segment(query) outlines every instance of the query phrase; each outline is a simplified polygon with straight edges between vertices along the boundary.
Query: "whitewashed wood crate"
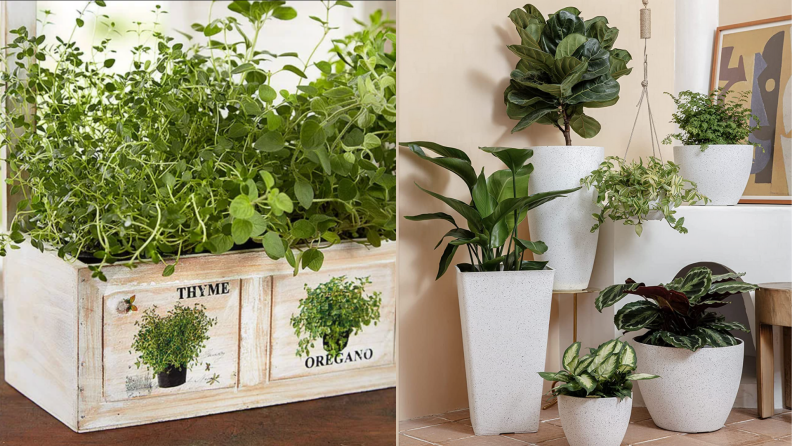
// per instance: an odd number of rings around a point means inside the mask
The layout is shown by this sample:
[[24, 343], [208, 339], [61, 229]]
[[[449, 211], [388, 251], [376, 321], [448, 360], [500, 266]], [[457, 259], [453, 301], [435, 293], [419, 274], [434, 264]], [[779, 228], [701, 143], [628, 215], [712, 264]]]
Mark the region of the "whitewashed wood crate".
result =
[[[344, 243], [325, 250], [324, 265], [319, 272], [304, 270], [294, 278], [292, 269], [284, 260], [273, 261], [261, 250], [231, 252], [221, 255], [195, 255], [182, 258], [174, 275], [162, 278], [162, 265], [141, 264], [133, 270], [121, 265], [104, 267], [107, 283], [92, 278], [88, 265], [79, 262], [67, 263], [48, 250], [43, 253], [26, 244], [6, 257], [4, 274], [5, 376], [7, 382], [73, 430], [86, 432], [238, 410], [395, 386], [395, 243], [385, 243], [381, 248], [369, 248], [353, 243]], [[308, 358], [296, 356], [298, 340], [288, 319], [297, 312], [299, 300], [305, 297], [304, 285], [314, 286], [343, 274], [349, 278], [370, 276], [372, 283], [366, 287], [366, 293], [382, 292], [381, 317], [378, 326], [370, 325], [352, 337], [339, 358], [328, 362], [319, 340]], [[134, 324], [151, 305], [163, 313], [179, 302], [205, 304], [208, 317], [217, 317], [218, 323], [209, 330], [209, 339], [197, 365], [188, 371], [186, 384], [171, 388], [160, 388], [145, 367], [137, 368], [131, 346], [137, 328]], [[138, 312], [120, 311], [119, 303], [134, 295]]]

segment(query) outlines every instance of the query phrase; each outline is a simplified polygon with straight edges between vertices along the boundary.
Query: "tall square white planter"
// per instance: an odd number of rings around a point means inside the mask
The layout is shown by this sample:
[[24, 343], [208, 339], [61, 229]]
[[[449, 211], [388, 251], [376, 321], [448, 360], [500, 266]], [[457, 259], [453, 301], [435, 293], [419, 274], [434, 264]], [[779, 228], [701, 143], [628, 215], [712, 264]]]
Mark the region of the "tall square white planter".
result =
[[554, 274], [554, 270], [548, 268], [540, 271], [461, 272], [457, 268], [457, 280], [471, 422], [476, 435], [497, 435], [503, 433], [537, 432], [539, 425], [543, 380], [536, 372], [544, 371]]

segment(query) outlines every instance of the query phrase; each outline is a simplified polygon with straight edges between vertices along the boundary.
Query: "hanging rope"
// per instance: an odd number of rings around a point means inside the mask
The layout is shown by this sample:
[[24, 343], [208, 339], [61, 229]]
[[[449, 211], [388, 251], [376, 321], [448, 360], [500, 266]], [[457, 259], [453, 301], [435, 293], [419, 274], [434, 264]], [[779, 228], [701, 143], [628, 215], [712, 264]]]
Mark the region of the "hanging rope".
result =
[[642, 92], [640, 98], [636, 107], [638, 108], [625, 153], [624, 157], [625, 161], [627, 156], [641, 110], [641, 106], [645, 100], [647, 105], [650, 129], [650, 137], [652, 148], [653, 156], [657, 157], [659, 153], [660, 160], [663, 161], [660, 143], [654, 121], [649, 99], [648, 84], [648, 66], [647, 41], [651, 36], [651, 10], [647, 8], [648, 4], [648, 0], [642, 0], [644, 7], [641, 11], [640, 18], [641, 22], [640, 27], [641, 38], [644, 39], [644, 48], [643, 67], [644, 77], [641, 83], [642, 87]]

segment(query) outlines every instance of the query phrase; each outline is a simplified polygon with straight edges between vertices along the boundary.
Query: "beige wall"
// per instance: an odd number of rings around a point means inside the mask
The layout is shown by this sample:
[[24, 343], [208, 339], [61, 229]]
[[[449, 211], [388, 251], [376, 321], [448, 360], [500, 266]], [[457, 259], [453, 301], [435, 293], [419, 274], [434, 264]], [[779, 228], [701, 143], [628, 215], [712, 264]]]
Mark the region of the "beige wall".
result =
[[747, 2], [744, 0], [720, 0], [719, 22], [721, 26], [788, 15], [792, 14], [792, 1], [788, 0], [752, 0]]
[[[463, 149], [470, 155], [476, 167], [485, 166], [488, 172], [504, 167], [494, 158], [477, 150], [478, 146], [526, 146], [563, 144], [563, 138], [556, 129], [546, 126], [535, 126], [512, 136], [509, 131], [515, 123], [506, 117], [502, 94], [517, 59], [506, 48], [507, 44], [518, 43], [517, 34], [507, 17], [510, 11], [524, 3], [512, 0], [399, 0], [399, 141], [428, 140]], [[459, 316], [454, 274], [449, 273], [439, 281], [434, 280], [441, 252], [430, 249], [449, 228], [436, 222], [411, 222], [400, 219], [399, 384], [399, 418], [404, 419], [467, 407], [467, 398]], [[636, 0], [580, 0], [575, 3], [585, 18], [603, 14], [621, 32], [616, 47], [628, 49], [637, 61], [632, 61], [633, 73], [621, 79], [621, 101], [613, 107], [590, 111], [602, 123], [602, 133], [589, 141], [574, 135], [573, 143], [605, 146], [607, 155], [623, 155], [636, 111], [635, 106], [641, 93], [643, 40], [638, 35], [640, 2]], [[669, 121], [673, 103], [661, 92], [673, 90], [673, 1], [652, 2], [653, 38], [649, 40], [651, 100], [661, 138], [672, 131]], [[431, 190], [461, 199], [469, 199], [466, 188], [460, 180], [441, 169], [419, 161], [403, 147], [399, 154], [399, 215], [439, 211], [452, 212], [414, 187], [415, 181]], [[570, 317], [555, 305], [551, 318], [548, 369], [558, 370], [559, 331], [562, 324], [566, 331]], [[631, 157], [651, 155], [646, 113], [644, 108], [630, 152]], [[555, 12], [559, 3], [551, 0], [534, 0], [534, 4], [545, 14]], [[670, 147], [663, 147], [664, 156], [671, 157]], [[467, 261], [461, 251], [455, 261]]]

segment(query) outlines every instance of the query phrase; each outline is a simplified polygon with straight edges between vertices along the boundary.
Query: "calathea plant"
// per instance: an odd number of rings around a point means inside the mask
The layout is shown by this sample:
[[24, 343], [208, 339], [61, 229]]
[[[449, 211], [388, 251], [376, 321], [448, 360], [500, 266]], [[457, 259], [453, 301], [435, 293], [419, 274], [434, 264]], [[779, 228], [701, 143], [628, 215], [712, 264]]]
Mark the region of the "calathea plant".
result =
[[648, 329], [646, 333], [636, 337], [637, 341], [650, 345], [676, 347], [695, 351], [705, 346], [718, 347], [737, 345], [740, 341], [731, 334], [730, 330], [749, 331], [742, 324], [735, 322], [726, 322], [724, 316], [708, 310], [726, 305], [725, 299], [733, 294], [754, 291], [758, 286], [736, 280], [745, 273], [729, 273], [715, 276], [708, 267], [697, 267], [690, 270], [685, 277], [675, 279], [667, 284], [655, 286], [647, 286], [629, 279], [623, 284], [612, 285], [601, 292], [594, 303], [598, 311], [613, 305], [629, 294], [643, 297], [643, 300], [628, 303], [616, 313], [614, 321], [617, 328], [626, 332]]
[[705, 204], [710, 200], [698, 192], [696, 184], [681, 177], [679, 173], [679, 166], [670, 161], [664, 162], [652, 156], [645, 165], [642, 159], [630, 163], [620, 157], [610, 156], [599, 167], [588, 176], [580, 180], [588, 188], [593, 188], [597, 191], [596, 201], [601, 210], [598, 214], [592, 214], [596, 222], [590, 230], [594, 233], [605, 220], [622, 221], [626, 225], [634, 225], [636, 234], [640, 236], [643, 229], [642, 223], [654, 214], [663, 219], [675, 230], [683, 234], [689, 232], [684, 226], [684, 217], [678, 219], [674, 217], [675, 209], [685, 203], [694, 204], [702, 200]]
[[632, 394], [633, 381], [659, 378], [655, 375], [634, 373], [637, 363], [635, 350], [628, 343], [614, 339], [601, 344], [598, 348], [590, 348], [590, 353], [579, 357], [582, 343], [576, 342], [569, 346], [564, 353], [562, 360], [563, 370], [556, 373], [544, 372], [538, 372], [541, 377], [549, 381], [563, 383], [551, 389], [553, 396], [566, 395], [576, 397], [603, 398], [630, 398]]
[[[9, 32], [15, 36], [0, 59], [0, 80], [5, 86], [1, 99], [12, 106], [0, 110], [0, 143], [9, 147], [8, 162], [11, 193], [21, 197], [10, 233], [0, 236], [0, 252], [26, 239], [43, 251], [49, 245], [64, 259], [78, 258], [91, 264], [94, 276], [104, 280], [103, 265], [120, 261], [133, 268], [137, 261], [168, 262], [162, 273], [170, 276], [181, 255], [200, 252], [223, 253], [235, 248], [261, 246], [272, 259], [286, 258], [293, 268], [318, 270], [324, 261], [322, 250], [342, 240], [357, 240], [375, 246], [395, 236], [395, 31], [393, 23], [375, 12], [360, 32], [334, 39], [332, 52], [324, 61], [291, 53], [274, 54], [261, 48], [262, 30], [274, 21], [293, 20], [298, 12], [281, 1], [235, 1], [228, 4], [229, 15], [192, 26], [202, 37], [186, 45], [148, 25], [135, 28], [142, 44], [133, 47], [130, 68], [119, 73], [112, 70], [116, 60], [105, 39], [85, 53], [76, 43], [47, 35], [32, 36], [24, 27]], [[326, 13], [313, 19], [322, 26], [321, 44], [335, 28], [329, 23], [331, 10], [351, 6], [347, 1], [322, 1]], [[275, 91], [272, 78], [293, 75], [305, 80], [295, 91]], [[90, 6], [105, 6], [98, 0], [81, 9], [74, 28], [85, 26]], [[315, 66], [321, 74], [309, 83], [305, 71]], [[95, 24], [114, 30], [113, 22]], [[273, 65], [275, 58], [291, 63]]]
[[578, 9], [573, 7], [563, 8], [545, 19], [542, 14], [535, 6], [528, 4], [524, 8], [513, 10], [509, 16], [516, 27], [521, 40], [520, 44], [507, 46], [520, 60], [510, 76], [511, 81], [504, 93], [508, 116], [519, 121], [511, 132], [520, 131], [534, 123], [553, 125], [563, 133], [566, 145], [571, 145], [571, 129], [584, 138], [590, 138], [598, 134], [601, 126], [598, 121], [585, 113], [585, 108], [600, 108], [614, 105], [618, 100], [620, 88], [617, 79], [632, 72], [626, 65], [631, 59], [629, 52], [613, 47], [619, 32], [617, 28], [608, 26], [608, 20], [601, 16], [583, 20]]
[[750, 124], [759, 122], [759, 118], [752, 114], [751, 109], [745, 106], [751, 91], [736, 93], [721, 89], [714, 90], [708, 94], [697, 93], [690, 91], [683, 91], [677, 96], [667, 93], [675, 103], [677, 110], [672, 116], [671, 122], [679, 126], [680, 132], [670, 134], [663, 140], [663, 144], [670, 144], [674, 138], [684, 145], [701, 145], [701, 151], [705, 151], [711, 144], [740, 144], [745, 142], [751, 133], [759, 129], [758, 125]]
[[334, 358], [347, 346], [350, 336], [358, 333], [365, 327], [372, 323], [376, 326], [380, 320], [381, 292], [375, 292], [369, 295], [365, 294], [365, 286], [372, 283], [369, 277], [357, 278], [353, 281], [348, 281], [344, 275], [321, 284], [314, 288], [304, 285], [308, 296], [299, 302], [300, 314], [291, 316], [291, 323], [299, 340], [298, 345], [297, 356], [308, 355], [316, 340], [322, 339], [324, 350]]
[[[468, 156], [461, 150], [423, 141], [404, 143], [416, 156], [451, 171], [464, 181], [472, 198], [468, 203], [429, 191], [417, 185], [423, 191], [448, 205], [466, 220], [468, 229], [461, 228], [452, 216], [443, 212], [430, 213], [404, 217], [411, 221], [446, 220], [455, 227], [445, 234], [435, 247], [439, 247], [447, 237], [451, 238], [442, 255], [437, 276], [438, 279], [446, 272], [458, 248], [465, 245], [470, 257], [470, 263], [459, 264], [460, 271], [466, 272], [539, 270], [544, 268], [547, 262], [528, 261], [524, 260], [525, 251], [541, 254], [549, 249], [542, 241], [530, 241], [517, 238], [517, 225], [525, 218], [527, 211], [569, 193], [577, 191], [580, 187], [571, 189], [528, 195], [528, 182], [534, 165], [525, 163], [533, 154], [533, 150], [499, 147], [480, 147], [482, 151], [492, 154], [505, 163], [508, 169], [496, 171], [487, 178], [483, 170], [477, 175]], [[437, 153], [440, 157], [428, 157], [422, 148]]]

